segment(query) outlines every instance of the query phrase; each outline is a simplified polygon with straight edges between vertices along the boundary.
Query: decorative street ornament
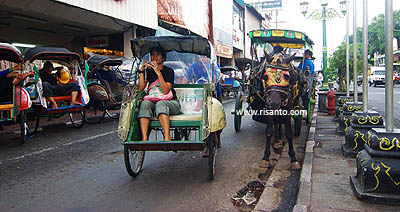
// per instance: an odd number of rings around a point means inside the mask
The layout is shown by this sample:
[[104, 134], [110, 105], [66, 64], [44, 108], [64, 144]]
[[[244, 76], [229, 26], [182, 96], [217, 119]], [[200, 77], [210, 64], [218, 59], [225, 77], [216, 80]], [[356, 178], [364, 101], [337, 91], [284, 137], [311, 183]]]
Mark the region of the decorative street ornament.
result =
[[343, 151], [344, 156], [349, 157], [355, 157], [359, 151], [363, 150], [364, 146], [367, 142], [368, 132], [373, 128], [384, 128], [384, 117], [377, 112], [373, 111], [366, 112], [368, 113], [362, 112], [356, 112], [351, 116], [350, 125], [346, 130], [345, 143], [341, 147]]

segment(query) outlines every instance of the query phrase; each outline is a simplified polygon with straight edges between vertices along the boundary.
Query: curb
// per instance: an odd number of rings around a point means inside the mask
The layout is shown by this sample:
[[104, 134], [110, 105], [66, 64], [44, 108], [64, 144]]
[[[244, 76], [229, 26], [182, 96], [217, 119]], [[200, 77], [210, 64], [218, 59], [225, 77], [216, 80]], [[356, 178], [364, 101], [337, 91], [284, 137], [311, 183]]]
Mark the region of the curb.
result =
[[307, 212], [309, 209], [311, 201], [311, 197], [312, 181], [311, 183], [312, 172], [313, 150], [315, 143], [316, 122], [318, 110], [318, 101], [319, 99], [317, 95], [316, 99], [316, 103], [314, 107], [312, 119], [311, 126], [309, 130], [309, 134], [307, 139], [306, 148], [299, 183], [299, 189], [296, 204], [293, 209], [293, 212]]

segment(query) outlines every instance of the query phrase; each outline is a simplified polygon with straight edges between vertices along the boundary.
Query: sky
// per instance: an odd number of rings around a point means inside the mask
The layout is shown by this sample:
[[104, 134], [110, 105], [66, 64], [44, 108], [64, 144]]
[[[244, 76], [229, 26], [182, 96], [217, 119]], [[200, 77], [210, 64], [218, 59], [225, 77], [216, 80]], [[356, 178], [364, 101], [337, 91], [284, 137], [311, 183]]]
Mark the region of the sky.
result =
[[[322, 26], [322, 21], [307, 19], [302, 15], [299, 3], [305, 0], [282, 0], [282, 10], [278, 11], [278, 23], [277, 28], [282, 29], [288, 29], [305, 32], [315, 43], [313, 50], [315, 59], [315, 65], [316, 69], [321, 69], [322, 57], [322, 43], [323, 39]], [[328, 56], [333, 53], [336, 47], [345, 39], [346, 31], [346, 18], [340, 18], [338, 17], [333, 19], [327, 20], [327, 40]], [[371, 24], [373, 17], [385, 13], [385, 0], [368, 0], [368, 19]], [[364, 0], [357, 0], [357, 27], [363, 27], [363, 6]], [[311, 12], [322, 8], [319, 0], [308, 0], [309, 6], [307, 15], [311, 14]], [[349, 0], [349, 7], [348, 11], [350, 16], [349, 22], [349, 30], [350, 36], [353, 32], [353, 0]], [[328, 0], [328, 8], [333, 8], [341, 15], [342, 15], [339, 4], [340, 0]], [[393, 0], [393, 10], [400, 10], [400, 0]], [[272, 28], [276, 28], [275, 19], [275, 12], [273, 12], [273, 19], [271, 25]], [[258, 0], [245, 0], [246, 3], [257, 1]]]

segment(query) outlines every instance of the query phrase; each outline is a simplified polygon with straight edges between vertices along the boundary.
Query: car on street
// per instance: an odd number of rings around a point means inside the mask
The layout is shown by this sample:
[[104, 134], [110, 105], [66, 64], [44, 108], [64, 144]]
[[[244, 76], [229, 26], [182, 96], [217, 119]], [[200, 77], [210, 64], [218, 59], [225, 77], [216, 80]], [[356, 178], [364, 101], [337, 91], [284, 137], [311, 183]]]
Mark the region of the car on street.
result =
[[361, 86], [363, 81], [363, 77], [362, 76], [358, 76], [357, 79], [357, 85], [360, 86]]
[[378, 85], [385, 85], [385, 73], [386, 75], [385, 67], [371, 67], [371, 73], [368, 79], [369, 85], [370, 86], [374, 85], [372, 86], [376, 87]]

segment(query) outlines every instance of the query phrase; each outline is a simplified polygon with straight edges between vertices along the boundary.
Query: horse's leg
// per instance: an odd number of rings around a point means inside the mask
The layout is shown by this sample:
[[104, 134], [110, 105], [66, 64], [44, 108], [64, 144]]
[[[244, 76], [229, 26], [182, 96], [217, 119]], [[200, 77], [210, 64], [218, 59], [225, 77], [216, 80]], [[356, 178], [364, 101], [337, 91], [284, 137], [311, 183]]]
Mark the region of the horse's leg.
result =
[[268, 168], [270, 164], [269, 162], [270, 150], [270, 143], [273, 131], [273, 124], [271, 123], [266, 125], [266, 144], [263, 158], [262, 159], [260, 166], [263, 168]]
[[274, 124], [274, 139], [273, 148], [275, 152], [275, 153], [280, 154], [281, 151], [280, 151], [283, 147], [283, 143], [281, 135], [281, 122], [279, 120], [275, 123]]
[[301, 168], [299, 163], [298, 163], [296, 158], [294, 149], [293, 145], [292, 134], [291, 122], [291, 118], [290, 116], [286, 116], [284, 117], [285, 121], [285, 126], [286, 136], [288, 141], [289, 149], [288, 153], [291, 161], [291, 168], [294, 169], [299, 169]]

